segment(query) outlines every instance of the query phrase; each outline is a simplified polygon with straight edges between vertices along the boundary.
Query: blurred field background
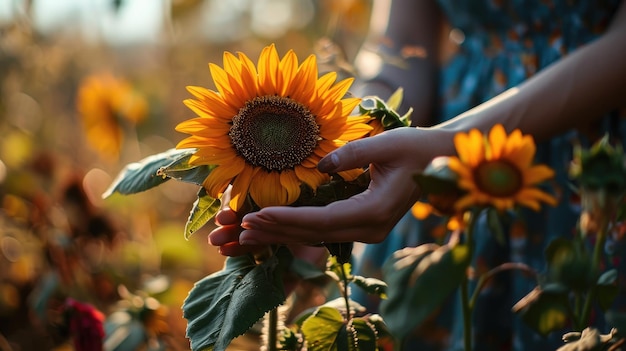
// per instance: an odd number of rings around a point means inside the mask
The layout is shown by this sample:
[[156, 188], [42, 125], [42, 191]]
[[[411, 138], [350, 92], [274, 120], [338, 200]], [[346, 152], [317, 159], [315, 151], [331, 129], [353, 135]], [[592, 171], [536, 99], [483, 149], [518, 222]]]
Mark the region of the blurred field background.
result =
[[[124, 165], [173, 147], [185, 136], [173, 130], [178, 123], [195, 115], [181, 103], [190, 96], [184, 87], [194, 85], [214, 88], [207, 65], [210, 61], [222, 65], [223, 51], [244, 52], [255, 62], [262, 47], [275, 42], [280, 55], [292, 48], [301, 60], [316, 52], [321, 70], [339, 70], [345, 74], [354, 74], [350, 65], [368, 30], [371, 1], [347, 0], [0, 0], [0, 350], [73, 350], [69, 337], [73, 331], [67, 307], [74, 301], [94, 306], [108, 319], [108, 350], [188, 350], [180, 306], [195, 281], [222, 268], [223, 258], [206, 241], [207, 227], [186, 241], [182, 232], [198, 187], [173, 181], [144, 193], [128, 196], [115, 195], [103, 200], [101, 195]], [[255, 341], [236, 340], [232, 349], [259, 349]]]

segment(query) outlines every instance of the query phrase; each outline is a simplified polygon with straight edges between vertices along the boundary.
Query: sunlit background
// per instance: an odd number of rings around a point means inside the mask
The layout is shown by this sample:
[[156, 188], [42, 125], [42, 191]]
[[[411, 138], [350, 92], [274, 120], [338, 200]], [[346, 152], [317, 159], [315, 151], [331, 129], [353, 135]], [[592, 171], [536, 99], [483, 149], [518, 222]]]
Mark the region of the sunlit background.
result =
[[[128, 196], [115, 195], [103, 200], [101, 195], [124, 165], [173, 147], [184, 137], [173, 128], [181, 121], [195, 116], [181, 102], [189, 96], [184, 87], [194, 85], [213, 88], [207, 64], [213, 62], [221, 65], [223, 51], [244, 52], [255, 61], [262, 47], [275, 42], [280, 55], [293, 48], [301, 59], [312, 53], [317, 53], [321, 71], [334, 69], [345, 75], [357, 74], [350, 65], [364, 39], [370, 22], [371, 1], [339, 0], [0, 0], [0, 350], [72, 350], [67, 310], [75, 302], [93, 305], [107, 318], [107, 350], [133, 350], [188, 349], [180, 306], [194, 282], [222, 267], [223, 259], [206, 241], [207, 227], [186, 241], [182, 232], [198, 187], [173, 181], [144, 193]], [[258, 349], [254, 341], [242, 339], [233, 344], [233, 349]]]

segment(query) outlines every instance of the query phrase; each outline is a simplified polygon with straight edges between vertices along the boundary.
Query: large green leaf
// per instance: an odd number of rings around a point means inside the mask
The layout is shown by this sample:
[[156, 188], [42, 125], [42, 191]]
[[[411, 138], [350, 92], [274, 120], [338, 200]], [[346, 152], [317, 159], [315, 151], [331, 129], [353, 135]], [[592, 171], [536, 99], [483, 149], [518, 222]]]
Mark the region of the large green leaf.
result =
[[313, 351], [330, 351], [347, 350], [347, 335], [345, 322], [340, 312], [336, 308], [322, 306], [303, 322], [301, 327], [304, 337], [307, 342], [308, 350]]
[[292, 258], [290, 251], [285, 248], [280, 248], [275, 254], [257, 266], [248, 256], [231, 257], [227, 258], [224, 269], [209, 276], [196, 283], [183, 304], [183, 316], [188, 320], [187, 331], [187, 336], [190, 340], [192, 350], [211, 350], [218, 351], [225, 350], [229, 344], [234, 338], [243, 334], [268, 311], [274, 308], [284, 301], [285, 297], [282, 277], [285, 270]]
[[528, 294], [513, 306], [512, 311], [519, 314], [524, 322], [538, 333], [545, 336], [553, 331], [558, 330], [566, 326], [569, 321], [568, 313], [569, 311], [568, 288], [560, 284], [550, 284], [543, 287], [537, 287]]
[[208, 195], [205, 188], [200, 188], [197, 199], [194, 203], [191, 211], [185, 226], [184, 233], [186, 239], [190, 239], [188, 238], [213, 218], [220, 208], [221, 202], [219, 199], [215, 199]]
[[390, 287], [388, 299], [381, 301], [381, 313], [392, 334], [402, 341], [411, 331], [422, 323], [460, 284], [466, 272], [470, 259], [469, 248], [465, 245], [451, 246], [447, 245], [439, 247], [433, 244], [425, 244], [417, 247], [403, 249], [395, 252], [393, 256], [389, 258], [383, 267], [383, 278]]
[[358, 317], [351, 320], [346, 327], [348, 331], [348, 335], [349, 341], [348, 346], [348, 350], [353, 351], [377, 351], [377, 332], [373, 325], [367, 321], [367, 319]]
[[116, 192], [124, 195], [138, 193], [149, 189], [159, 185], [169, 180], [168, 176], [156, 174], [160, 169], [169, 165], [181, 159], [189, 156], [195, 152], [195, 149], [171, 149], [164, 152], [150, 156], [138, 162], [132, 163], [125, 166], [102, 196], [104, 198], [108, 197]]
[[359, 287], [369, 294], [376, 295], [382, 299], [387, 299], [387, 285], [384, 281], [374, 278], [368, 278], [356, 275], [351, 278], [353, 278], [352, 282]]
[[618, 279], [618, 271], [614, 268], [603, 273], [598, 279], [596, 287], [596, 296], [599, 304], [603, 311], [607, 311], [612, 305], [614, 300], [619, 294]]
[[181, 181], [195, 184], [202, 185], [204, 181], [211, 172], [217, 166], [213, 165], [209, 166], [205, 165], [198, 166], [189, 164], [189, 161], [193, 153], [189, 153], [166, 166], [158, 170], [158, 174], [167, 176], [168, 178], [172, 178]]
[[545, 254], [548, 267], [548, 277], [551, 282], [561, 284], [568, 287], [572, 290], [582, 292], [586, 291], [596, 284], [598, 275], [598, 270], [592, 263], [592, 259], [583, 246], [578, 242], [564, 238], [556, 238], [549, 243], [545, 250]]

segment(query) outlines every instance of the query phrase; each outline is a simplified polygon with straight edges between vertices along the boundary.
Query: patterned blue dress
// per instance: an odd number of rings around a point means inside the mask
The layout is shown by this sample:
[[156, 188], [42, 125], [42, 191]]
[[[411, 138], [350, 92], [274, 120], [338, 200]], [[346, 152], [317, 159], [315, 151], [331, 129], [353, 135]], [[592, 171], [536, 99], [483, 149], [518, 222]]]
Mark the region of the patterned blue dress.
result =
[[[441, 68], [440, 84], [440, 122], [449, 119], [524, 81], [538, 71], [580, 46], [597, 38], [607, 27], [620, 2], [611, 0], [552, 1], [544, 0], [440, 0], [439, 3], [450, 24], [465, 35], [458, 52]], [[554, 237], [572, 238], [581, 209], [575, 201], [566, 201], [576, 198], [568, 185], [568, 165], [572, 158], [573, 140], [589, 145], [608, 131], [612, 138], [626, 142], [626, 120], [616, 113], [605, 117], [593, 131], [585, 131], [585, 136], [573, 130], [538, 146], [536, 161], [551, 166], [556, 172], [555, 192], [560, 194], [560, 206], [546, 207], [540, 212], [526, 211], [510, 228], [504, 244], [498, 242], [488, 231], [485, 223], [480, 223], [475, 237], [476, 243], [475, 266], [481, 272], [505, 262], [524, 262], [540, 272], [545, 270], [544, 249]], [[535, 287], [535, 281], [516, 272], [499, 275], [482, 291], [474, 311], [474, 328], [475, 350], [554, 350], [563, 345], [561, 332], [554, 332], [546, 338], [535, 333], [511, 312], [511, 307]], [[408, 214], [398, 224], [383, 243], [366, 246], [362, 254], [356, 258], [355, 269], [358, 274], [380, 278], [380, 267], [393, 252], [404, 247], [440, 240], [441, 222], [435, 219], [419, 221]], [[462, 350], [462, 319], [457, 301], [459, 296], [454, 295], [437, 316], [416, 331], [407, 350]], [[626, 270], [625, 260], [616, 254], [626, 252], [625, 242], [615, 242], [609, 237], [605, 252], [622, 273]], [[355, 288], [353, 298], [375, 311], [377, 301], [359, 293]], [[594, 323], [606, 334], [603, 321], [598, 320]], [[624, 305], [616, 307], [624, 311]]]

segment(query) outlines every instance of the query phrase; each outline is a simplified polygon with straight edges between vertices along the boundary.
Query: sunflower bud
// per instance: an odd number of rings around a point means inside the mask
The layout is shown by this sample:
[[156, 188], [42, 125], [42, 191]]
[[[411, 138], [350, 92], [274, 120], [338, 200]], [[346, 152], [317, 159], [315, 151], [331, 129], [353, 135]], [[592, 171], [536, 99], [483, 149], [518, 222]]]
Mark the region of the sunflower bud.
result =
[[570, 170], [570, 175], [578, 181], [583, 213], [581, 217], [581, 229], [584, 234], [597, 231], [600, 225], [614, 218], [626, 192], [626, 167], [624, 163], [623, 152], [621, 145], [614, 147], [608, 144], [608, 137], [605, 136], [587, 151], [577, 146]]
[[448, 162], [450, 158], [445, 156], [441, 156], [433, 159], [423, 172], [415, 175], [414, 180], [418, 183], [425, 194], [428, 202], [437, 213], [443, 215], [450, 216], [454, 215], [458, 212], [455, 208], [455, 203], [465, 193], [457, 186], [458, 175], [448, 167]]

